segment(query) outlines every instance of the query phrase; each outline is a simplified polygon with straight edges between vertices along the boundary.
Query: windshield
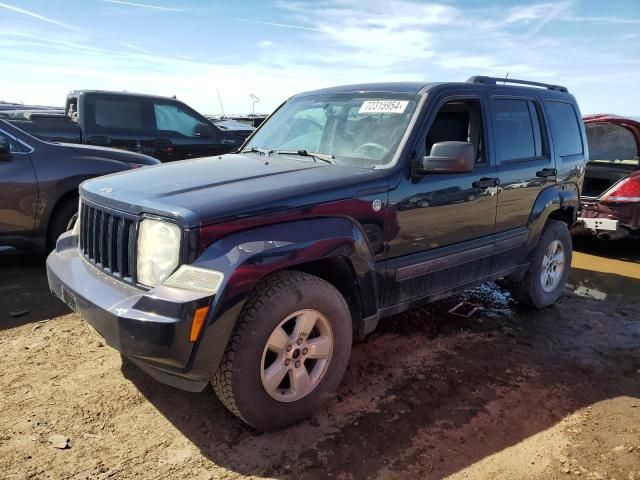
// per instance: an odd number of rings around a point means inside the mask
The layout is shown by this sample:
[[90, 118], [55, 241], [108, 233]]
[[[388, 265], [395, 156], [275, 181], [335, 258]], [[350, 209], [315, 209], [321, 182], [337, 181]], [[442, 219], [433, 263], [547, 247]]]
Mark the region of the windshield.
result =
[[419, 97], [415, 95], [397, 94], [382, 94], [342, 93], [340, 94], [322, 94], [299, 97], [289, 101], [270, 117], [245, 146], [243, 151], [254, 149], [269, 150], [276, 154], [294, 154], [302, 152], [309, 154], [300, 156], [306, 161], [317, 160], [312, 154], [324, 154], [334, 158], [333, 164], [347, 164], [369, 168], [378, 165], [385, 165], [391, 162], [403, 136], [416, 109]]
[[639, 164], [639, 156], [638, 147], [636, 140], [632, 131], [624, 127], [611, 123], [589, 123], [585, 125], [588, 140], [590, 160], [595, 162], [610, 163]]

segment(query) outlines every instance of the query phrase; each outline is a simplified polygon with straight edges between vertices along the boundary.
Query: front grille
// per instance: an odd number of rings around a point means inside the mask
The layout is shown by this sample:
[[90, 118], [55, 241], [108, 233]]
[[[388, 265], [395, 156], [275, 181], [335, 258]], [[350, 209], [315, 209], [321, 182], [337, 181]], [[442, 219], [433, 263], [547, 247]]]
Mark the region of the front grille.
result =
[[86, 259], [97, 267], [110, 274], [130, 282], [136, 283], [136, 247], [137, 219], [133, 216], [128, 216], [122, 213], [89, 203], [83, 199], [81, 208], [79, 248]]

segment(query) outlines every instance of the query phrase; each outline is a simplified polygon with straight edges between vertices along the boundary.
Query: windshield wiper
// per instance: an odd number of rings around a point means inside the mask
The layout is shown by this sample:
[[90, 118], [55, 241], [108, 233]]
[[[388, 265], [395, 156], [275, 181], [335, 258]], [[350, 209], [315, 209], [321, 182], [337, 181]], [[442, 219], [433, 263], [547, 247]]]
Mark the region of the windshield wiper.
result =
[[304, 156], [313, 158], [316, 163], [318, 159], [327, 163], [332, 164], [336, 164], [335, 160], [335, 156], [328, 154], [316, 152], [309, 152], [304, 149], [298, 150], [279, 150], [275, 152], [278, 154], [286, 154]]
[[240, 153], [248, 153], [246, 152], [258, 153], [262, 155], [266, 155], [267, 157], [271, 156], [269, 155], [274, 152], [273, 149], [269, 149], [254, 147], [252, 147], [252, 148], [244, 150]]

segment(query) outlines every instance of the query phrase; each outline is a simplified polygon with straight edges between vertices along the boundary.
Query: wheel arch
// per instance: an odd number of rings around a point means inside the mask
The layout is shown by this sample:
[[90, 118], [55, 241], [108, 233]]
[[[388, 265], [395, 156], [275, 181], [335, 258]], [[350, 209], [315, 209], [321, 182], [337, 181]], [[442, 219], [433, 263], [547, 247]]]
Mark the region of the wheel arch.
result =
[[376, 314], [378, 309], [378, 285], [381, 283], [375, 270], [375, 257], [361, 228], [349, 219], [340, 217], [331, 217], [296, 221], [261, 227], [227, 236], [210, 245], [192, 265], [221, 271], [225, 276], [219, 292], [213, 303], [212, 313], [192, 354], [191, 373], [203, 377], [214, 374], [236, 322], [248, 297], [259, 282], [269, 275], [286, 270], [300, 271], [314, 275], [329, 282], [343, 295], [350, 309], [354, 331], [360, 329], [364, 318]]
[[63, 193], [54, 201], [47, 205], [45, 205], [43, 210], [40, 214], [38, 230], [40, 233], [34, 240], [34, 245], [37, 250], [43, 253], [47, 253], [46, 251], [49, 243], [52, 225], [52, 221], [65, 204], [76, 202], [78, 202], [79, 192], [76, 184], [75, 188], [68, 189]]
[[528, 226], [530, 230], [528, 245], [528, 252], [532, 250], [537, 244], [544, 228], [549, 218], [553, 219], [563, 221], [570, 229], [577, 220], [580, 201], [580, 195], [578, 185], [574, 183], [563, 183], [554, 185], [542, 190], [536, 199], [529, 218]]

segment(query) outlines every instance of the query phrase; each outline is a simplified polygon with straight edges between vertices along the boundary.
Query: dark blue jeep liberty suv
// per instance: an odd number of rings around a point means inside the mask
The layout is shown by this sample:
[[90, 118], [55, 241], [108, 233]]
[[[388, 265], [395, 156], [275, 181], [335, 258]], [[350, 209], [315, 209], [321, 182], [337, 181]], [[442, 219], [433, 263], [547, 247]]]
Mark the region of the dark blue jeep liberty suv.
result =
[[569, 230], [576, 219], [588, 152], [581, 116], [574, 97], [564, 87], [520, 80], [474, 77], [463, 83], [382, 83], [338, 87], [299, 94], [286, 101], [260, 126], [237, 153], [160, 165], [85, 181], [80, 188], [80, 215], [73, 230], [62, 235], [47, 262], [50, 288], [121, 353], [161, 382], [192, 391], [201, 391], [209, 382], [228, 409], [247, 423], [260, 430], [273, 430], [301, 421], [317, 410], [339, 385], [349, 359], [353, 338], [365, 338], [382, 318], [498, 278], [504, 278], [517, 302], [537, 308], [549, 306], [560, 297], [571, 266], [572, 246]]

